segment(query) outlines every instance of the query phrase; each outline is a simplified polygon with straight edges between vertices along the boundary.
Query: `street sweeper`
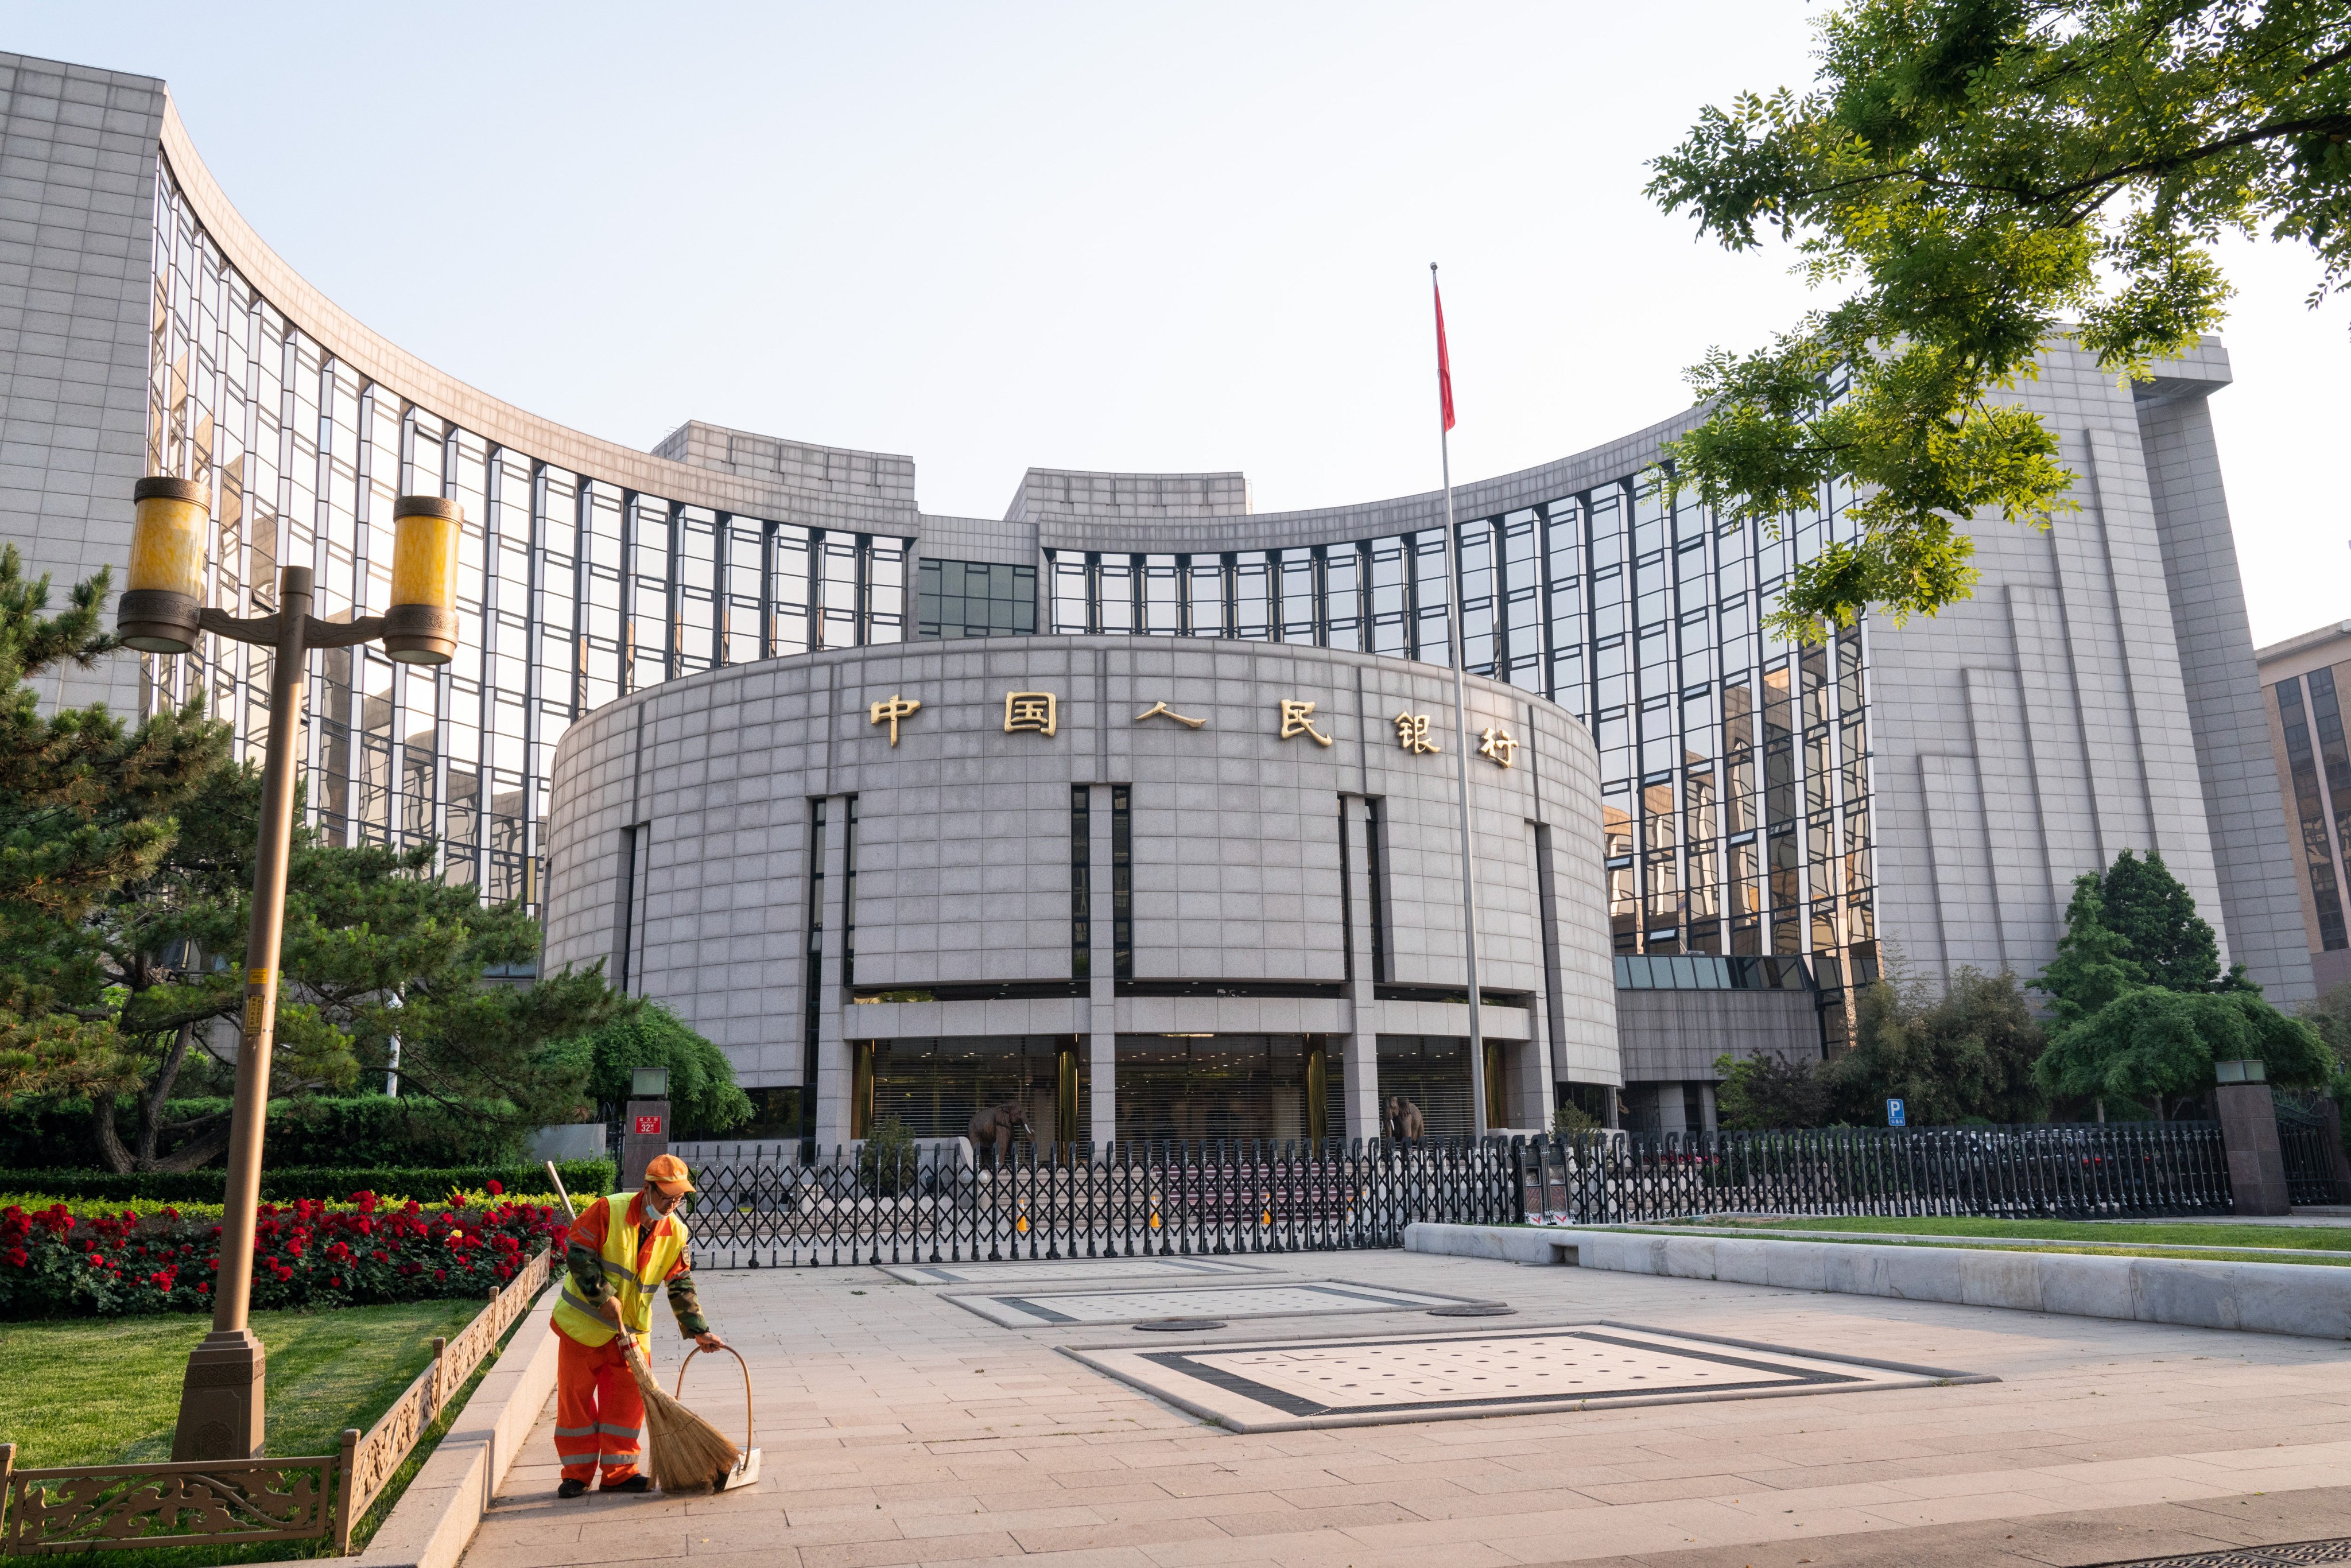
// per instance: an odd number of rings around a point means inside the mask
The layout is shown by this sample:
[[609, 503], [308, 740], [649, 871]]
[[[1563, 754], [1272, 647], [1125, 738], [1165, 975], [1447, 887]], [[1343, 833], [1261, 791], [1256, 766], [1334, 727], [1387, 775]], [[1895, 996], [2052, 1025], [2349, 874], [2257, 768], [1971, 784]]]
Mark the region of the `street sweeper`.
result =
[[579, 1214], [566, 1238], [566, 1278], [552, 1318], [559, 1339], [557, 1448], [563, 1467], [559, 1497], [580, 1497], [601, 1468], [603, 1491], [643, 1492], [650, 1479], [638, 1470], [641, 1429], [646, 1421], [643, 1395], [628, 1364], [622, 1329], [635, 1340], [641, 1358], [648, 1355], [653, 1291], [664, 1287], [681, 1332], [706, 1352], [726, 1348], [702, 1315], [692, 1279], [686, 1227], [674, 1209], [693, 1187], [685, 1163], [665, 1153], [648, 1163], [643, 1186], [615, 1207], [615, 1198], [601, 1197]]

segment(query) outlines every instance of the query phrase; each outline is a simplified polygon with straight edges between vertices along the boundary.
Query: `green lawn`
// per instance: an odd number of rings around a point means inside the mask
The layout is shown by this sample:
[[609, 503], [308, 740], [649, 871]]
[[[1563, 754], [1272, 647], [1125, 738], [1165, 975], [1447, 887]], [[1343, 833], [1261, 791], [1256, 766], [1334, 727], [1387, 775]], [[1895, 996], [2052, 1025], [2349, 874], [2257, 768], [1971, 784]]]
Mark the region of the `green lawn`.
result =
[[[140, 1461], [169, 1458], [187, 1353], [211, 1328], [205, 1317], [172, 1316], [0, 1323], [0, 1441], [15, 1441], [20, 1468]], [[451, 1301], [318, 1312], [254, 1312], [251, 1324], [267, 1351], [267, 1454], [284, 1456], [332, 1453], [345, 1427], [368, 1427], [430, 1361], [432, 1338], [454, 1335], [482, 1309], [479, 1301]]]
[[2302, 1249], [2351, 1253], [2351, 1228], [2319, 1226], [2261, 1226], [2220, 1220], [2174, 1220], [2094, 1222], [1947, 1218], [1729, 1218], [1706, 1220], [1704, 1224], [1773, 1229], [1961, 1237], [2183, 1247]]

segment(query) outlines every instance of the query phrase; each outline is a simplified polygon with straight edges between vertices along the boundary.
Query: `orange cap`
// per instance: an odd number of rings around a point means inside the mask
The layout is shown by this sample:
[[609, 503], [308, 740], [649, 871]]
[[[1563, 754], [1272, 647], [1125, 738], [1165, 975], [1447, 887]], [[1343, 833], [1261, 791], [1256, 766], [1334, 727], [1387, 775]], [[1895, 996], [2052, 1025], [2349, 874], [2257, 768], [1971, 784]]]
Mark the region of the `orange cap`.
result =
[[674, 1155], [663, 1154], [653, 1158], [646, 1166], [645, 1178], [647, 1182], [661, 1186], [664, 1190], [692, 1192], [695, 1190], [691, 1181], [688, 1168], [683, 1160]]

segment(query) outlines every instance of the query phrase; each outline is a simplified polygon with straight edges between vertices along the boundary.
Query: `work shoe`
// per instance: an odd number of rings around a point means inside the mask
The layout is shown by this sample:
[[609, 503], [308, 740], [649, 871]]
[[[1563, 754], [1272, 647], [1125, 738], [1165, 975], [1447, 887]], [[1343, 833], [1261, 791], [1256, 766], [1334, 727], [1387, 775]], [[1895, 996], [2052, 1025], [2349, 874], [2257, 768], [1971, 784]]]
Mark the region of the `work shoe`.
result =
[[605, 1482], [601, 1489], [603, 1492], [633, 1493], [643, 1493], [650, 1490], [652, 1484], [649, 1477], [641, 1473], [633, 1474], [618, 1483]]
[[557, 1495], [560, 1499], [567, 1500], [575, 1499], [584, 1494], [587, 1490], [587, 1483], [582, 1480], [566, 1478], [559, 1482]]

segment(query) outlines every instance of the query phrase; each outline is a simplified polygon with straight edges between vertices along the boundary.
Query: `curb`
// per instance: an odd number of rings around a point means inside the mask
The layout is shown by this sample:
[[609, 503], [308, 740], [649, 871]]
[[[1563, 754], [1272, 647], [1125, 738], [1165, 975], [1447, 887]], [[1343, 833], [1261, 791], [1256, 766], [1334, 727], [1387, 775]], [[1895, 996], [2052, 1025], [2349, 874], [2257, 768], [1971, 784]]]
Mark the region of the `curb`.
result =
[[2351, 1270], [2319, 1266], [1733, 1238], [1687, 1237], [1611, 1230], [1415, 1223], [1405, 1229], [1406, 1250], [1632, 1273], [2168, 1324], [2278, 1333], [2337, 1340], [2351, 1339]]
[[362, 1568], [455, 1568], [469, 1545], [500, 1483], [523, 1448], [555, 1387], [559, 1352], [550, 1320], [558, 1292], [551, 1291], [518, 1322], [499, 1360], [486, 1375], [356, 1563]]

